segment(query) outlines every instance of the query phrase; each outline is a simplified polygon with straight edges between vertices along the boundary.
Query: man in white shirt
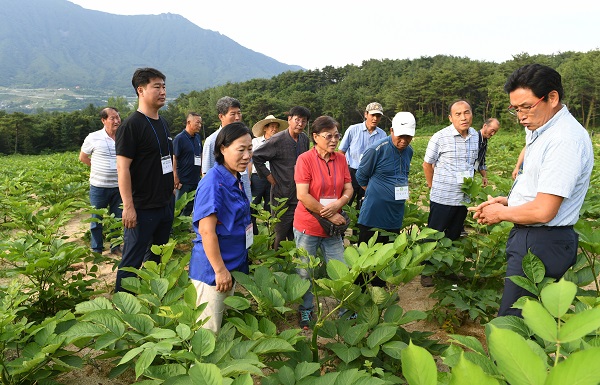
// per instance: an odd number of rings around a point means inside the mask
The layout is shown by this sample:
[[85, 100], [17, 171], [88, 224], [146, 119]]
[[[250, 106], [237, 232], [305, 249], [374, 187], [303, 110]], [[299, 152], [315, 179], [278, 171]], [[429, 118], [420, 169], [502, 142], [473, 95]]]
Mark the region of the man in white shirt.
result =
[[[114, 214], [116, 218], [121, 218], [122, 213], [121, 204], [122, 203], [118, 185], [115, 146], [115, 136], [117, 129], [121, 123], [121, 119], [118, 110], [112, 107], [101, 109], [100, 116], [103, 125], [102, 129], [91, 133], [86, 137], [80, 151], [79, 160], [90, 167], [90, 203], [95, 209], [108, 208], [110, 213]], [[91, 248], [94, 252], [103, 253], [103, 236], [102, 217], [97, 214], [91, 214], [94, 219], [90, 224], [91, 240]], [[111, 245], [111, 254], [121, 254], [120, 246]]]

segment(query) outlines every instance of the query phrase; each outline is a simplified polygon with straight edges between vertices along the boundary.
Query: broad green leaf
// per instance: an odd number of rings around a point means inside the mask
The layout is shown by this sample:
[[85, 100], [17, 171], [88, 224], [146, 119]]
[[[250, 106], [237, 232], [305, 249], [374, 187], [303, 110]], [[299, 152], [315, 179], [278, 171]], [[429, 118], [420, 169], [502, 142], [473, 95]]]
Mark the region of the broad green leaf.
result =
[[408, 347], [403, 350], [401, 354], [401, 358], [403, 370], [403, 374], [407, 380], [409, 385], [437, 385], [437, 368], [434, 360], [430, 353], [425, 349], [415, 345], [410, 341]]
[[[514, 316], [504, 316], [502, 317], [498, 317], [492, 320], [488, 325], [493, 325], [499, 328], [511, 330], [524, 337], [528, 337], [531, 335], [530, 331], [522, 318]], [[488, 327], [486, 324], [486, 335], [489, 340]]]
[[260, 377], [264, 375], [258, 366], [263, 367], [265, 366], [257, 360], [253, 359], [238, 359], [230, 361], [225, 365], [221, 365], [221, 375], [224, 377], [233, 377], [246, 373]]
[[509, 279], [518, 286], [530, 292], [535, 295], [539, 295], [539, 291], [538, 289], [528, 278], [520, 276], [511, 276], [507, 278]]
[[288, 366], [284, 366], [279, 369], [279, 370], [277, 374], [279, 378], [281, 385], [294, 385], [296, 381], [295, 380], [295, 374], [293, 370], [293, 369]]
[[391, 341], [382, 345], [381, 349], [382, 349], [384, 353], [395, 359], [401, 359], [401, 354], [402, 350], [409, 346], [405, 343], [401, 341]]
[[249, 374], [245, 374], [241, 375], [234, 380], [231, 385], [253, 385], [253, 381], [251, 375]]
[[548, 311], [536, 300], [526, 300], [522, 310], [522, 314], [526, 324], [533, 332], [545, 340], [551, 342], [557, 341], [558, 334], [558, 326], [556, 321]]
[[465, 336], [452, 334], [448, 336], [452, 339], [448, 342], [455, 342], [480, 354], [485, 355], [487, 354], [484, 349], [480, 341], [475, 338], [476, 337], [470, 336]]
[[191, 330], [189, 326], [184, 324], [178, 324], [176, 327], [176, 332], [179, 337], [183, 340], [187, 340], [191, 334]]
[[121, 359], [118, 365], [121, 365], [128, 362], [134, 358], [144, 350], [144, 348], [140, 347], [136, 347], [126, 352], [126, 353]]
[[149, 367], [146, 371], [145, 376], [153, 379], [160, 380], [166, 380], [173, 377], [187, 373], [186, 368], [181, 364], [162, 364]]
[[126, 314], [138, 314], [142, 307], [140, 303], [136, 297], [129, 293], [125, 292], [118, 292], [113, 295], [113, 302], [117, 308]]
[[300, 362], [296, 367], [294, 370], [295, 374], [296, 381], [298, 381], [314, 373], [320, 369], [320, 363]]
[[150, 337], [157, 339], [166, 339], [175, 337], [177, 335], [174, 330], [159, 328], [153, 328], [149, 334], [147, 335]]
[[397, 330], [397, 326], [385, 325], [380, 325], [374, 329], [367, 339], [367, 345], [371, 348], [378, 346], [388, 341], [395, 336]]
[[364, 323], [361, 323], [356, 325], [349, 328], [344, 332], [341, 335], [345, 342], [350, 345], [353, 346], [359, 343], [366, 335], [370, 326]]
[[134, 329], [139, 332], [143, 334], [147, 334], [153, 329], [154, 325], [154, 321], [148, 315], [142, 314], [122, 314], [121, 316], [122, 320]]
[[100, 336], [108, 332], [105, 328], [101, 326], [85, 322], [79, 322], [72, 326], [69, 330], [64, 333], [66, 338], [65, 343], [70, 344], [74, 342], [83, 338], [92, 338]]
[[338, 280], [342, 279], [347, 276], [349, 272], [349, 268], [344, 262], [332, 259], [327, 263], [326, 269], [328, 277], [334, 280]]
[[574, 299], [577, 292], [577, 287], [574, 283], [561, 279], [559, 282], [551, 284], [542, 289], [540, 297], [544, 306], [553, 317], [560, 318], [568, 311]]
[[157, 278], [159, 279], [154, 279], [150, 280], [150, 286], [153, 294], [154, 294], [160, 299], [162, 299], [167, 292], [168, 290], [169, 285], [169, 281], [165, 278]]
[[390, 323], [398, 323], [401, 318], [402, 318], [404, 311], [399, 305], [395, 304], [390, 306], [384, 311], [383, 318], [385, 322]]
[[286, 277], [285, 287], [286, 293], [286, 298], [287, 302], [294, 302], [299, 299], [309, 290], [310, 286], [310, 281], [303, 279], [297, 274], [291, 274]]
[[551, 369], [545, 385], [598, 385], [600, 382], [600, 356], [600, 348], [593, 348], [576, 352], [572, 354], [566, 359]]
[[499, 370], [511, 385], [543, 385], [546, 378], [546, 369], [545, 364], [529, 347], [523, 338], [514, 332], [506, 329], [501, 329], [491, 326], [491, 331], [489, 341], [489, 348], [491, 357], [496, 361]]
[[136, 379], [140, 377], [144, 372], [152, 363], [156, 356], [157, 352], [155, 348], [150, 348], [144, 350], [140, 355], [140, 356], [136, 362], [135, 367]]
[[545, 276], [545, 268], [542, 261], [536, 256], [529, 251], [524, 257], [522, 263], [523, 270], [527, 278], [537, 284], [541, 282]]
[[192, 350], [195, 355], [199, 357], [207, 356], [213, 352], [215, 348], [216, 343], [214, 334], [209, 330], [203, 328], [199, 328], [195, 333], [191, 340]]
[[215, 385], [223, 385], [223, 379], [219, 369], [216, 365], [208, 363], [196, 363], [189, 371], [189, 375], [192, 380], [192, 384]]
[[419, 320], [423, 320], [427, 318], [427, 313], [426, 313], [422, 311], [415, 310], [411, 310], [407, 312], [403, 315], [403, 316], [398, 322], [399, 325], [403, 325], [411, 322]]
[[243, 297], [238, 296], [234, 295], [235, 296], [230, 296], [226, 298], [225, 297], [224, 304], [232, 308], [240, 311], [248, 309], [251, 305], [249, 300]]
[[253, 350], [254, 353], [259, 355], [264, 354], [279, 353], [296, 351], [291, 344], [285, 340], [278, 338], [268, 338], [263, 340], [262, 340], [257, 344]]
[[600, 307], [589, 309], [575, 314], [571, 317], [562, 325], [558, 335], [558, 340], [562, 343], [574, 341], [600, 328]]
[[80, 320], [96, 324], [101, 325], [112, 332], [114, 334], [120, 336], [124, 334], [125, 330], [125, 326], [122, 320], [119, 319], [116, 315], [116, 310], [101, 310], [85, 314]]
[[333, 343], [325, 345], [335, 353], [337, 357], [343, 361], [348, 364], [360, 356], [360, 349], [354, 346], [349, 346], [339, 343]]
[[498, 381], [484, 372], [479, 366], [461, 356], [457, 365], [452, 370], [452, 375], [450, 385], [463, 385], [467, 384], [488, 385], [499, 385]]
[[92, 312], [98, 310], [107, 310], [113, 308], [112, 304], [107, 298], [103, 297], [98, 297], [92, 300], [80, 303], [75, 306], [75, 313], [82, 314]]

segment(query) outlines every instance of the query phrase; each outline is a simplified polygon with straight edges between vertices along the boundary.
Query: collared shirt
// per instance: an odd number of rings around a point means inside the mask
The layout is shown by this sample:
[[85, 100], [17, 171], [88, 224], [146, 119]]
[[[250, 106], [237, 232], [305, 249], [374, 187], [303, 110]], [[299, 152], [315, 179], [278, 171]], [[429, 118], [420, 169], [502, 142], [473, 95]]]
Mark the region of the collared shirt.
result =
[[[259, 137], [252, 139], [252, 143], [253, 151], [255, 151], [261, 147], [267, 140], [264, 136], [264, 135]], [[253, 162], [252, 167], [252, 174], [257, 173], [256, 167], [255, 166]], [[268, 161], [265, 164], [266, 168], [270, 170], [270, 165]]]
[[[348, 167], [341, 153], [333, 152], [327, 161], [320, 157], [315, 147], [299, 156], [296, 164], [294, 178], [296, 184], [309, 184], [309, 194], [319, 202], [321, 198], [338, 199], [342, 196], [345, 183], [351, 183], [351, 179]], [[298, 202], [294, 215], [293, 227], [297, 230], [312, 236], [324, 237], [328, 236], [314, 216], [308, 212], [302, 202]]]
[[401, 151], [393, 144], [391, 137], [387, 137], [367, 149], [356, 173], [356, 179], [360, 186], [367, 186], [363, 203], [361, 207], [358, 223], [365, 226], [387, 229], [393, 229], [402, 228], [404, 200], [395, 200], [395, 187], [400, 186], [408, 186], [408, 179], [413, 150], [410, 145]]
[[202, 153], [202, 147], [200, 141], [199, 135], [190, 135], [185, 129], [175, 137], [173, 141], [174, 152], [177, 162], [177, 174], [179, 179], [182, 184], [197, 184], [200, 179], [201, 166], [195, 166], [195, 160], [196, 156], [201, 157]]
[[202, 152], [202, 173], [205, 174], [212, 168], [213, 168], [215, 164], [214, 151], [215, 142], [218, 135], [222, 128], [221, 125], [215, 132], [208, 137], [205, 140]]
[[434, 165], [434, 172], [431, 191], [430, 189], [430, 200], [436, 203], [451, 206], [461, 206], [464, 202], [468, 202], [469, 197], [461, 191], [461, 187], [462, 183], [458, 183], [457, 177], [458, 173], [468, 171], [473, 172], [478, 150], [478, 136], [476, 130], [470, 127], [466, 137], [464, 139], [452, 124], [434, 134], [431, 138], [426, 149], [425, 162]]
[[102, 188], [113, 188], [118, 187], [118, 182], [116, 164], [116, 157], [115, 142], [108, 134], [104, 128], [88, 134], [85, 139], [81, 148], [81, 151], [88, 155], [91, 155], [91, 161], [90, 176], [89, 180], [91, 185]]
[[488, 143], [488, 139], [484, 137], [483, 136], [481, 132], [482, 131], [478, 131], [478, 139], [479, 141], [478, 152], [477, 160], [475, 166], [476, 171], [487, 170], [486, 161], [486, 155]]
[[368, 147], [369, 147], [383, 139], [387, 136], [381, 128], [377, 127], [370, 133], [364, 122], [348, 127], [339, 145], [339, 151], [344, 151], [347, 161], [350, 168], [357, 169], [359, 166], [361, 158]]
[[[271, 191], [272, 198], [288, 198], [288, 205], [292, 205], [297, 204], [296, 186], [294, 180], [294, 169], [298, 156], [309, 150], [309, 143], [308, 136], [303, 133], [300, 134], [297, 141], [292, 138], [287, 129], [274, 135], [262, 146], [253, 153], [253, 161], [258, 173], [261, 178], [265, 178], [271, 173], [276, 182]], [[270, 161], [270, 171], [266, 166], [266, 161]]]
[[203, 197], [195, 200], [192, 221], [197, 236], [193, 243], [188, 277], [215, 286], [215, 272], [206, 255], [198, 226], [200, 220], [212, 214], [216, 214], [217, 218], [216, 232], [221, 256], [228, 270], [248, 273], [248, 253], [246, 247], [246, 229], [251, 223], [249, 200], [244, 198], [244, 193], [240, 186], [240, 179], [233, 176], [223, 165], [217, 164], [214, 168], [210, 169], [201, 180], [197, 189], [196, 197]]
[[555, 217], [550, 222], [543, 224], [549, 226], [563, 226], [574, 225], [577, 221], [589, 184], [594, 161], [592, 144], [588, 133], [582, 125], [571, 115], [565, 105], [547, 123], [535, 130], [527, 130], [526, 147], [523, 173], [517, 177], [508, 198], [508, 206], [518, 206], [534, 200], [538, 192], [559, 196], [564, 198]]

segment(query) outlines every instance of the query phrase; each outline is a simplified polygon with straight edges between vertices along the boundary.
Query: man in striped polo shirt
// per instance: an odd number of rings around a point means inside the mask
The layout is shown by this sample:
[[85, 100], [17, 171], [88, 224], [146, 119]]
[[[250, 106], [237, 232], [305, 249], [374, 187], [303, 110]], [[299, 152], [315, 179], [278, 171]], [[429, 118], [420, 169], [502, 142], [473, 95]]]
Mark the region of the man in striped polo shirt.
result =
[[[578, 236], [572, 227], [577, 221], [589, 184], [594, 161], [593, 147], [588, 132], [571, 114], [562, 102], [564, 92], [560, 74], [552, 68], [538, 64], [532, 64], [521, 67], [511, 74], [503, 88], [509, 95], [510, 103], [509, 110], [526, 129], [526, 143], [522, 173], [517, 176], [507, 197], [492, 198], [476, 207], [470, 208], [478, 222], [489, 225], [505, 221], [514, 223], [508, 238], [506, 247], [507, 269], [506, 276], [524, 276], [522, 265], [523, 258], [529, 251], [541, 259], [546, 269], [545, 276], [559, 280], [577, 260]], [[506, 278], [499, 314], [521, 316], [521, 310], [511, 307], [520, 297], [534, 295]]]
[[[121, 197], [119, 192], [117, 174], [115, 144], [115, 134], [121, 122], [120, 115], [116, 108], [108, 107], [101, 110], [100, 115], [101, 120], [104, 125], [102, 129], [91, 133], [86, 137], [80, 151], [79, 160], [90, 167], [90, 190], [89, 195], [91, 205], [98, 209], [108, 207], [110, 213], [114, 214], [116, 218], [121, 218], [122, 213], [121, 204]], [[103, 238], [102, 217], [97, 214], [92, 214], [92, 218], [97, 218], [90, 223], [91, 241], [91, 248], [94, 252], [103, 253]], [[120, 246], [111, 245], [111, 253], [120, 255], [121, 251]]]

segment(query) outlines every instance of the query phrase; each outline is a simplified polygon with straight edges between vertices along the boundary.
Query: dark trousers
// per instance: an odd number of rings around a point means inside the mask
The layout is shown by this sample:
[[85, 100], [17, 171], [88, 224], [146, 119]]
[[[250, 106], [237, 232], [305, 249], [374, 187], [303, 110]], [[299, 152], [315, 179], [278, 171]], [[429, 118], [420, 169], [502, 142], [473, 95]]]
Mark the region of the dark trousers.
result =
[[467, 207], [462, 205], [460, 206], [450, 206], [441, 204], [434, 202], [430, 202], [430, 210], [428, 218], [428, 227], [445, 233], [445, 236], [453, 241], [458, 239], [461, 233], [464, 229], [464, 224], [467, 214]]
[[[110, 188], [103, 188], [90, 185], [89, 196], [91, 205], [97, 208], [109, 208], [109, 212], [115, 215], [115, 218], [121, 218], [122, 213], [121, 204], [122, 203], [120, 193], [118, 187]], [[92, 214], [92, 217], [101, 220], [97, 222], [94, 221], [90, 223], [91, 243], [91, 247], [94, 252], [102, 253], [103, 249], [103, 233], [102, 216], [97, 214]], [[111, 245], [111, 251], [117, 246]]]
[[359, 210], [362, 204], [362, 200], [366, 191], [357, 183], [356, 176], [357, 169], [349, 168], [351, 178], [352, 186], [354, 190], [353, 194], [351, 198], [347, 203], [350, 207], [356, 198], [356, 209]]
[[557, 279], [561, 278], [570, 267], [574, 265], [576, 261], [578, 242], [578, 236], [571, 226], [559, 227], [528, 227], [516, 225], [509, 233], [506, 248], [507, 267], [504, 290], [499, 311], [499, 316], [512, 315], [521, 317], [521, 310], [511, 308], [515, 301], [524, 296], [535, 296], [528, 291], [513, 283], [508, 277], [513, 276], [525, 276], [522, 266], [523, 259], [529, 250], [542, 261], [546, 269], [545, 276]]
[[294, 240], [293, 225], [294, 215], [297, 205], [297, 204], [283, 206], [288, 210], [279, 218], [280, 222], [275, 225], [275, 235], [274, 248], [276, 251], [279, 247], [281, 241], [286, 240]]
[[[192, 191], [196, 191], [198, 184], [199, 183], [191, 184], [186, 184], [182, 183], [182, 185], [180, 189], [176, 190], [175, 199], [175, 200], [179, 200], [183, 195], [184, 194]], [[193, 210], [194, 200], [192, 199], [193, 200], [189, 201], [181, 212], [180, 215], [186, 216], [190, 216], [191, 215]]]
[[150, 260], [160, 263], [160, 257], [154, 254], [150, 249], [152, 245], [162, 245], [168, 243], [174, 216], [174, 196], [167, 205], [161, 208], [149, 209], [140, 209], [136, 210], [137, 218], [137, 224], [135, 228], [124, 228], [124, 244], [122, 258], [117, 273], [115, 292], [124, 291], [121, 287], [121, 279], [128, 277], [136, 277], [135, 273], [124, 271], [121, 268], [128, 267], [140, 268], [145, 261]]
[[[266, 178], [260, 178], [255, 172], [251, 176], [251, 182], [252, 204], [258, 205], [262, 202], [265, 211], [270, 211], [270, 197], [271, 185]], [[258, 230], [256, 222], [256, 218], [252, 215], [251, 220], [252, 218], [254, 236], [258, 234]], [[257, 214], [255, 209], [251, 209], [251, 214]]]

